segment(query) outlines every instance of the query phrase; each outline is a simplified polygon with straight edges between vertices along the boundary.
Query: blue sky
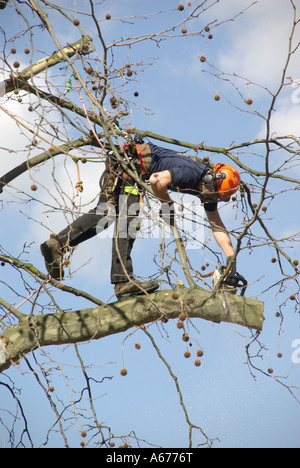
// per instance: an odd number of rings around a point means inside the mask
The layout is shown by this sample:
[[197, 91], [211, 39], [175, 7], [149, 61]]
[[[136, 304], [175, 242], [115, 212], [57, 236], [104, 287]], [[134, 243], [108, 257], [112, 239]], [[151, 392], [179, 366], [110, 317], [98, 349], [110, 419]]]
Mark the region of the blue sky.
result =
[[[233, 21], [226, 22], [250, 5], [251, 1], [222, 0], [196, 20], [185, 25], [189, 32], [199, 30], [211, 23], [212, 40], [197, 36], [168, 39], [157, 46], [153, 41], [115, 50], [115, 67], [145, 59], [151, 66], [137, 72], [135, 80], [125, 85], [124, 96], [151, 110], [148, 115], [134, 107], [125, 124], [196, 144], [203, 141], [212, 146], [226, 146], [265, 137], [265, 121], [258, 115], [267, 112], [271, 102], [270, 89], [274, 94], [279, 86], [293, 20], [293, 11], [288, 1], [260, 0]], [[245, 346], [252, 340], [250, 331], [234, 325], [195, 321], [199, 334], [191, 327], [192, 359], [183, 358], [186, 347], [174, 322], [169, 322], [163, 331], [157, 324], [149, 328], [161, 351], [178, 377], [191, 421], [203, 428], [210, 438], [219, 438], [214, 447], [300, 447], [299, 405], [284, 385], [299, 386], [300, 364], [292, 361], [293, 341], [300, 339], [299, 307], [287, 298], [298, 290], [295, 282], [285, 283], [283, 294], [278, 294], [278, 287], [269, 289], [280, 277], [279, 267], [270, 261], [275, 254], [272, 246], [242, 250], [238, 259], [238, 268], [251, 284], [247, 295], [264, 301], [266, 318], [260, 340], [264, 347], [259, 358], [252, 362], [265, 373], [253, 370], [254, 378], [247, 365]], [[146, 335], [139, 330], [140, 351], [135, 350], [136, 330], [79, 346], [86, 364], [97, 366], [89, 372], [96, 378], [111, 377], [95, 387], [97, 414], [100, 420], [110, 425], [115, 434], [127, 434], [133, 429], [138, 437], [164, 447], [187, 447], [188, 431], [173, 382]], [[39, 245], [49, 234], [49, 227], [56, 233], [72, 217], [60, 210], [53, 212], [52, 206], [58, 207], [51, 196], [58, 193], [49, 180], [49, 171], [64, 189], [65, 199], [73, 197], [76, 172], [73, 163], [56, 161], [54, 167], [49, 163], [22, 176], [1, 197], [0, 246], [14, 256], [19, 256], [26, 244], [22, 258], [44, 271]], [[185, 3], [185, 12], [170, 11], [144, 19], [144, 14], [161, 10], [162, 1], [112, 1], [99, 5], [99, 17], [110, 13], [113, 20], [100, 22], [107, 45], [114, 40], [161, 30], [178, 22], [189, 9]], [[95, 238], [78, 247], [72, 259], [71, 274], [66, 283], [89, 292], [103, 300], [109, 300], [114, 293], [109, 281], [110, 263], [110, 240]], [[22, 361], [19, 369], [10, 369], [3, 381], [13, 380], [17, 388], [23, 387], [22, 401], [30, 417], [29, 423], [38, 445], [44, 442], [50, 423], [44, 424], [45, 418], [54, 422], [54, 415], [47, 408], [46, 398]], [[45, 350], [53, 360], [50, 364], [47, 355], [39, 359], [51, 367], [64, 363], [51, 377], [57, 398], [72, 399], [84, 384], [73, 347]], [[299, 232], [296, 203], [299, 193], [291, 189], [268, 201], [268, 211], [263, 217], [274, 237], [282, 238]], [[278, 98], [272, 122], [272, 131], [278, 135], [299, 135], [300, 105], [292, 100], [295, 88], [287, 84]], [[0, 145], [1, 174], [21, 162], [29, 155], [29, 136], [21, 135], [15, 124], [2, 115], [6, 130]], [[136, 274], [146, 277], [159, 271], [152, 258], [158, 249], [159, 239], [142, 238], [136, 241], [133, 256]], [[85, 190], [80, 201], [83, 210], [94, 206], [102, 166], [91, 163], [79, 166]], [[15, 289], [21, 291], [21, 278], [7, 266], [0, 268], [0, 295], [16, 304], [22, 301], [4, 284], [12, 281]], [[243, 208], [240, 198], [237, 203], [220, 206], [220, 212], [228, 229], [239, 229], [243, 221]], [[68, 431], [69, 445], [78, 446], [80, 442], [79, 431], [85, 424], [86, 403], [82, 403], [75, 426]], [[77, 40], [79, 31], [72, 25], [63, 24], [54, 22], [60, 44]], [[24, 97], [24, 105], [0, 99], [0, 104], [29, 120], [33, 118], [27, 110], [29, 97]], [[214, 269], [215, 257], [207, 251], [192, 249], [189, 253], [194, 265], [199, 267], [208, 260]], [[90, 303], [60, 294], [58, 298], [61, 307], [76, 309], [90, 307]], [[240, 159], [254, 169], [264, 168], [264, 160], [246, 148]], [[287, 75], [292, 81], [299, 79], [299, 53], [298, 49], [290, 63]], [[1, 387], [0, 408], [8, 412], [15, 404], [6, 390]], [[10, 21], [11, 34], [20, 27], [20, 21], [7, 8], [1, 15]], [[43, 41], [35, 53], [35, 60], [55, 49], [52, 43]], [[290, 257], [299, 259], [299, 236], [287, 244]], [[198, 340], [205, 353], [200, 368], [193, 366]], [[258, 186], [252, 178], [242, 171], [242, 178], [252, 185], [254, 202], [259, 200]], [[63, 446], [63, 440], [52, 431], [49, 446]], [[286, 297], [283, 323], [274, 315]], [[272, 193], [281, 192], [287, 186], [279, 182], [271, 182]], [[30, 190], [31, 180], [39, 182], [38, 192], [32, 200]], [[277, 165], [287, 156], [279, 151], [273, 156], [272, 164]], [[299, 161], [286, 174], [299, 179]], [[176, 8], [178, 2], [167, 0], [163, 2], [164, 10]], [[0, 444], [7, 446], [7, 434], [0, 428]], [[238, 92], [237, 88], [245, 99], [252, 97], [254, 105], [249, 109]], [[228, 162], [224, 156], [212, 155], [212, 162]], [[123, 23], [113, 18], [142, 16]], [[125, 364], [129, 374], [124, 378], [118, 373]], [[64, 79], [57, 71], [57, 82], [63, 89]], [[259, 227], [254, 227], [255, 236], [264, 236]], [[11, 155], [4, 149], [13, 147], [19, 151]], [[258, 146], [254, 151], [264, 155], [264, 146]], [[75, 4], [71, 0], [60, 3], [72, 8]], [[217, 80], [213, 74], [215, 69], [223, 71]], [[299, 42], [300, 34], [296, 29], [294, 45]], [[18, 60], [26, 66], [26, 59], [21, 53]], [[194, 445], [204, 441], [195, 434]], [[176, 269], [179, 279], [184, 280], [182, 270]], [[213, 99], [216, 92], [222, 97], [218, 103]], [[218, 250], [212, 238], [208, 247]], [[269, 367], [274, 369], [273, 377], [266, 374]], [[254, 355], [259, 349], [255, 344], [250, 349]], [[199, 63], [202, 55], [206, 56], [207, 64]], [[283, 353], [283, 359], [277, 359], [277, 352]], [[280, 375], [283, 386], [274, 379]], [[101, 57], [100, 44], [94, 43]], [[26, 304], [21, 311], [25, 312], [31, 308]], [[134, 98], [134, 91], [139, 91], [139, 98]], [[0, 417], [10, 417], [2, 410]]]

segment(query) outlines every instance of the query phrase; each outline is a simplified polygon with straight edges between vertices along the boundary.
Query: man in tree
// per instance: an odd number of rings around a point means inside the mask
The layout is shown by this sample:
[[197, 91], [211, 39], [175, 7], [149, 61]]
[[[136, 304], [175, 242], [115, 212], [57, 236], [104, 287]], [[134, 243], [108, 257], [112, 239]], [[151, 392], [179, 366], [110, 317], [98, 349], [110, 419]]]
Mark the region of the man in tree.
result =
[[[154, 292], [159, 286], [156, 281], [141, 282], [134, 278], [131, 256], [132, 248], [139, 229], [129, 229], [130, 224], [139, 214], [138, 205], [139, 195], [135, 182], [123, 171], [111, 152], [106, 161], [106, 170], [102, 178], [102, 187], [99, 199], [98, 207], [79, 218], [60, 233], [41, 245], [41, 251], [44, 257], [47, 270], [53, 278], [61, 280], [63, 276], [63, 255], [69, 249], [96, 235], [115, 221], [115, 231], [113, 240], [112, 253], [111, 281], [115, 286], [116, 297], [121, 298], [129, 295]], [[229, 201], [231, 196], [238, 190], [240, 183], [240, 176], [237, 170], [231, 166], [219, 163], [211, 170], [204, 164], [169, 149], [160, 147], [151, 143], [147, 144], [137, 135], [135, 141], [128, 145], [124, 145], [121, 152], [129, 167], [137, 171], [140, 177], [149, 181], [153, 191], [162, 204], [160, 213], [163, 219], [171, 225], [174, 221], [174, 207], [168, 191], [176, 191], [193, 195], [199, 198], [203, 204], [216, 241], [223, 251], [227, 258], [227, 265], [231, 264], [231, 273], [235, 274], [236, 266], [232, 259], [234, 251], [230, 238], [218, 212], [218, 201]]]

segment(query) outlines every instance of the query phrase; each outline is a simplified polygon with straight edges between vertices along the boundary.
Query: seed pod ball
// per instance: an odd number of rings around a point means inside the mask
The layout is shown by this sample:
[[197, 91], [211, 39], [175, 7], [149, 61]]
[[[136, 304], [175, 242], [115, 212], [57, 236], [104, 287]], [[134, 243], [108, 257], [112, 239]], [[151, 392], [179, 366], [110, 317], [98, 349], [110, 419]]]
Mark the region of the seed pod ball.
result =
[[182, 337], [182, 339], [184, 342], [188, 342], [189, 341], [189, 337], [188, 333], [184, 333]]

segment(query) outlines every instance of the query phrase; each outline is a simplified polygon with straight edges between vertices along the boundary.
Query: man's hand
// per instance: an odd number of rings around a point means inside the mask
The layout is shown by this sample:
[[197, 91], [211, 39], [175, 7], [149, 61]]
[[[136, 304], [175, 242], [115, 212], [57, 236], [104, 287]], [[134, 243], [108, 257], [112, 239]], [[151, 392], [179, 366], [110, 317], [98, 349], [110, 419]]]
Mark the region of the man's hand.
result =
[[237, 270], [237, 265], [236, 260], [237, 259], [233, 260], [233, 256], [229, 256], [227, 257], [226, 266], [226, 270], [230, 265], [230, 269], [228, 274], [229, 276], [233, 276], [235, 275]]

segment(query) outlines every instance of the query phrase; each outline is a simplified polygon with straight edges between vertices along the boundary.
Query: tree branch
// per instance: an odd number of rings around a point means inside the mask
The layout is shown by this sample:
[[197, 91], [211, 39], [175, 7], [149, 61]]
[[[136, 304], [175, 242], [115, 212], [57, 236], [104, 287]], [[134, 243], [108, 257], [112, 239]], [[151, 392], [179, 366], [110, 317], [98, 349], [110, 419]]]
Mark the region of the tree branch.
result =
[[[35, 278], [42, 279], [44, 281], [48, 280], [49, 277], [41, 272], [36, 268], [32, 264], [23, 262], [17, 259], [12, 257], [8, 257], [0, 254], [0, 261], [14, 266], [25, 271], [31, 275]], [[84, 291], [79, 290], [61, 283], [53, 279], [52, 278], [49, 282], [51, 285], [59, 289], [72, 294], [78, 297], [82, 297], [90, 301], [95, 304], [99, 305], [103, 305], [103, 302], [97, 298], [94, 297]]]
[[[44, 152], [30, 159], [23, 162], [4, 175], [0, 177], [0, 193], [2, 193], [5, 186], [31, 168], [43, 163], [49, 159], [51, 159], [57, 155], [69, 153], [71, 150], [91, 145], [95, 142], [94, 136], [89, 137], [84, 137], [77, 140], [72, 141], [50, 150]], [[100, 139], [103, 135], [99, 135]]]
[[[186, 148], [192, 149], [196, 151], [204, 151], [210, 153], [224, 154], [242, 169], [256, 176], [265, 177], [266, 173], [249, 167], [242, 163], [240, 159], [232, 154], [232, 151], [241, 148], [259, 144], [266, 144], [266, 140], [270, 144], [274, 144], [280, 146], [282, 149], [287, 150], [286, 146], [280, 144], [277, 140], [283, 140], [290, 139], [294, 141], [294, 137], [291, 135], [280, 137], [276, 139], [258, 139], [251, 141], [233, 145], [229, 147], [215, 147], [204, 144], [204, 142], [198, 144], [194, 144], [174, 138], [161, 135], [149, 131], [139, 130], [135, 132], [156, 140]], [[272, 178], [279, 179], [299, 185], [300, 183], [300, 179], [296, 179], [284, 176], [274, 172], [268, 175]], [[294, 154], [299, 154], [299, 151], [295, 151]]]
[[63, 53], [60, 51], [55, 52], [53, 55], [46, 57], [31, 65], [22, 71], [17, 75], [11, 75], [9, 79], [6, 79], [4, 82], [0, 83], [0, 89], [5, 90], [3, 95], [15, 90], [16, 89], [21, 89], [28, 80], [33, 77], [39, 74], [49, 68], [54, 66], [59, 63], [65, 61], [65, 55], [70, 58], [77, 53], [85, 55], [91, 52], [89, 46], [93, 39], [89, 36], [85, 36], [76, 42], [67, 46], [62, 49]]
[[67, 312], [34, 316], [26, 316], [19, 324], [8, 327], [1, 337], [6, 344], [6, 355], [0, 364], [0, 373], [11, 366], [13, 362], [17, 361], [24, 355], [39, 347], [81, 342], [94, 339], [98, 339], [125, 331], [133, 327], [140, 326], [159, 320], [164, 316], [174, 320], [184, 311], [188, 318], [199, 318], [217, 323], [223, 322], [234, 323], [261, 331], [263, 324], [263, 303], [252, 299], [221, 292], [210, 292], [198, 287], [188, 289], [180, 287], [178, 295], [174, 295], [172, 290], [163, 290], [148, 296], [138, 296], [93, 308]]
[[[6, 301], [0, 297], [0, 305], [1, 305], [10, 312], [6, 315], [13, 314], [18, 320], [22, 320], [22, 319], [27, 316], [25, 315], [20, 312]], [[0, 320], [0, 322], [3, 318], [3, 316]]]

